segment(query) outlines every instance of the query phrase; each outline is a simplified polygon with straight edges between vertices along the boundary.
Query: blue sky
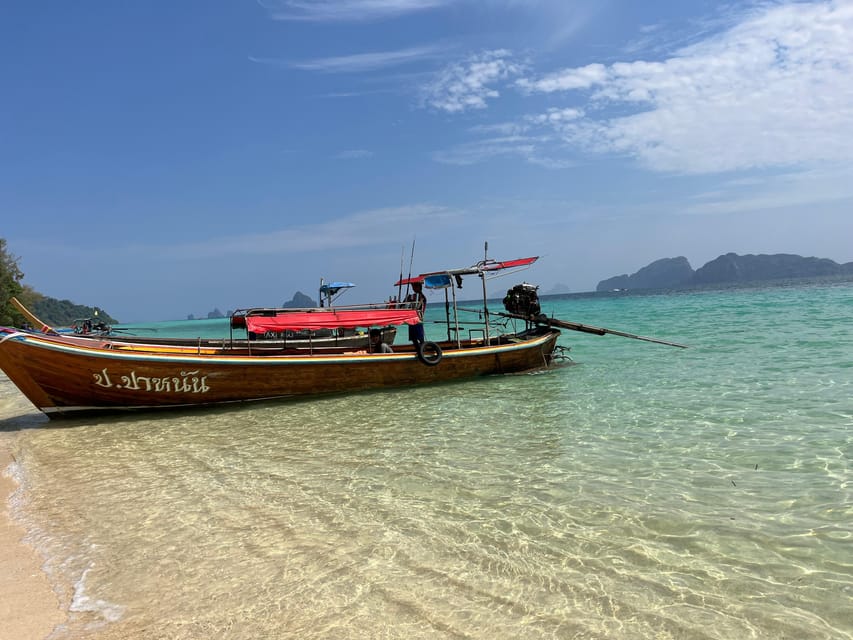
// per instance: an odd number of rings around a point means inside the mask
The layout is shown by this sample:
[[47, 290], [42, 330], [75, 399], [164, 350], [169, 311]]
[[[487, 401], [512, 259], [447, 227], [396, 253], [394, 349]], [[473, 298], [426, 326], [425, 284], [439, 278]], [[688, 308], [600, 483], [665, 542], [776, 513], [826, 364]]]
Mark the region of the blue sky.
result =
[[48, 295], [104, 308], [122, 321], [166, 320], [240, 307], [282, 304], [299, 289], [315, 298], [320, 279], [352, 281], [359, 286], [340, 301], [354, 303], [388, 298], [401, 267], [407, 273], [414, 239], [413, 272], [465, 266], [482, 258], [484, 241], [497, 260], [540, 254], [541, 260], [522, 276], [489, 284], [497, 295], [523, 277], [547, 291], [558, 284], [589, 292], [601, 279], [636, 271], [657, 258], [686, 256], [695, 269], [723, 253], [794, 253], [852, 261], [853, 248], [853, 3], [558, 0], [183, 0], [179, 2], [8, 2], [0, 12], [0, 230], [25, 273], [24, 282]]

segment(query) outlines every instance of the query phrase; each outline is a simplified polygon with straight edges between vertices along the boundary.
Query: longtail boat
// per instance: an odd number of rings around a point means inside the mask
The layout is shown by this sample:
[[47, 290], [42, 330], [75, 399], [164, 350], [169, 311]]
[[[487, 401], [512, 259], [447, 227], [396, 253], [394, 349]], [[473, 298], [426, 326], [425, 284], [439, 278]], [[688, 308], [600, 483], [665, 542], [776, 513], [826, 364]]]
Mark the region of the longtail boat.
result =
[[[191, 407], [439, 383], [487, 375], [517, 373], [550, 367], [556, 360], [558, 330], [523, 320], [518, 331], [498, 333], [486, 323], [463, 338], [458, 320], [452, 319], [448, 308], [448, 336], [454, 327], [456, 334], [443, 341], [416, 340], [410, 344], [394, 345], [392, 353], [375, 353], [338, 346], [265, 348], [254, 344], [193, 347], [105, 339], [97, 340], [57, 334], [42, 323], [42, 333], [0, 329], [0, 368], [36, 407], [52, 418], [91, 412]], [[250, 309], [234, 313], [231, 324], [252, 333], [401, 326], [423, 327], [420, 310], [407, 303], [392, 302], [348, 308], [278, 309]], [[449, 277], [476, 274], [485, 279], [486, 265], [441, 273]], [[427, 286], [446, 287], [444, 280], [427, 282]]]
[[[541, 313], [536, 286], [524, 283], [511, 287], [503, 301], [505, 312], [488, 310], [485, 280], [492, 271], [522, 269], [537, 261], [537, 257], [501, 262], [486, 259], [471, 267], [425, 273], [395, 282], [399, 292], [403, 284], [444, 290], [447, 337], [438, 341], [424, 340], [421, 302], [396, 301], [342, 308], [280, 309], [254, 308], [233, 313], [231, 326], [254, 333], [409, 326], [411, 344], [395, 345], [391, 353], [374, 353], [367, 349], [286, 345], [271, 347], [246, 342], [192, 347], [159, 343], [131, 343], [107, 338], [100, 340], [61, 335], [36, 319], [42, 333], [0, 328], [0, 368], [34, 405], [53, 419], [85, 412], [182, 408], [440, 383], [495, 374], [509, 374], [545, 369], [568, 359], [557, 342], [561, 328], [600, 335], [611, 334], [679, 347], [684, 345], [599, 327], [549, 318]], [[482, 279], [483, 308], [471, 310], [458, 307], [455, 290], [469, 274]], [[459, 320], [459, 311], [474, 311], [480, 326]], [[513, 321], [501, 328], [490, 325], [492, 315]]]
[[51, 417], [84, 411], [182, 407], [356, 391], [435, 383], [492, 374], [521, 372], [550, 366], [559, 330], [538, 327], [528, 332], [485, 340], [464, 340], [458, 344], [432, 343], [426, 356], [414, 346], [397, 347], [391, 354], [374, 354], [365, 352], [258, 354], [247, 355], [169, 353], [165, 352], [103, 348], [63, 342], [49, 336], [12, 331], [0, 337], [0, 367], [34, 405]]

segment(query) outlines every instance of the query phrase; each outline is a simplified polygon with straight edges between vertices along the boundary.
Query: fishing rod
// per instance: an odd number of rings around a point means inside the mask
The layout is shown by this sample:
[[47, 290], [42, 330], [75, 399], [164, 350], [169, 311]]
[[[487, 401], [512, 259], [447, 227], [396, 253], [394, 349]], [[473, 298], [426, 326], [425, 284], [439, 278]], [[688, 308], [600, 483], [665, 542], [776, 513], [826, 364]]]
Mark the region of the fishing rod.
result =
[[[520, 320], [587, 333], [598, 335], [610, 334], [633, 339], [655, 343], [685, 349], [689, 347], [687, 345], [659, 339], [601, 327], [579, 323], [565, 321], [554, 318], [549, 318], [543, 314], [532, 316], [527, 316], [519, 314], [496, 312], [490, 312], [490, 314]], [[482, 310], [460, 308], [460, 310], [469, 312], [482, 313]]]

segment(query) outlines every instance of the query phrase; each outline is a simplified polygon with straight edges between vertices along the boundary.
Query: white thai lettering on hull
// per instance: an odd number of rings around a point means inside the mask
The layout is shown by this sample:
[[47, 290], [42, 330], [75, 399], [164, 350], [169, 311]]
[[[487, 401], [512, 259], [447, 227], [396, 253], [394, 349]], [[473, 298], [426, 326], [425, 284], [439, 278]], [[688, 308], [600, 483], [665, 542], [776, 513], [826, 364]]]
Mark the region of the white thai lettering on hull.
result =
[[[179, 376], [155, 377], [139, 376], [134, 369], [127, 375], [113, 373], [112, 379], [106, 367], [100, 372], [93, 374], [95, 385], [105, 388], [113, 388], [117, 390], [125, 390], [161, 393], [183, 393], [202, 394], [207, 392], [211, 389], [207, 384], [207, 375], [199, 375], [199, 370], [191, 371], [180, 371]], [[113, 382], [113, 378], [118, 379], [118, 383]]]

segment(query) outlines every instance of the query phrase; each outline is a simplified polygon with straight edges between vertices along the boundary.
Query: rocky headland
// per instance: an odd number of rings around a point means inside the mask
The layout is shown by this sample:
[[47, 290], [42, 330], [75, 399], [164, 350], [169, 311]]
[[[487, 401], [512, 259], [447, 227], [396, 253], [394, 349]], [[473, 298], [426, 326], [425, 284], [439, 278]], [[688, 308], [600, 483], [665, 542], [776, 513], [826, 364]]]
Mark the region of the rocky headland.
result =
[[666, 258], [655, 261], [631, 275], [625, 274], [603, 280], [598, 283], [596, 291], [651, 289], [672, 289], [803, 278], [842, 276], [853, 276], [853, 262], [841, 264], [829, 259], [786, 254], [761, 255], [726, 253], [694, 271], [686, 257]]

